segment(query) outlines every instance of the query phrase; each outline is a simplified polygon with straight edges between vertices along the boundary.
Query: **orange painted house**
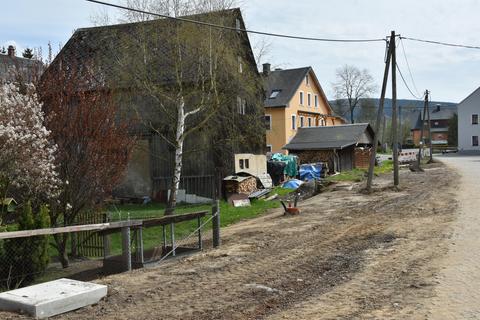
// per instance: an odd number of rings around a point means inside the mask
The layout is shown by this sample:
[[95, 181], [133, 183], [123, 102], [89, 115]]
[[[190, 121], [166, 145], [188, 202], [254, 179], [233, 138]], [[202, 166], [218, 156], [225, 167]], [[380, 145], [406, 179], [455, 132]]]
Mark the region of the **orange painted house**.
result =
[[265, 102], [265, 114], [266, 136], [267, 151], [274, 153], [287, 153], [282, 148], [296, 135], [298, 128], [305, 127], [328, 126], [336, 125], [346, 123], [343, 119], [334, 115], [324, 92], [312, 68], [308, 67], [284, 70], [270, 70], [270, 64], [263, 64], [263, 73], [265, 84], [266, 97]]

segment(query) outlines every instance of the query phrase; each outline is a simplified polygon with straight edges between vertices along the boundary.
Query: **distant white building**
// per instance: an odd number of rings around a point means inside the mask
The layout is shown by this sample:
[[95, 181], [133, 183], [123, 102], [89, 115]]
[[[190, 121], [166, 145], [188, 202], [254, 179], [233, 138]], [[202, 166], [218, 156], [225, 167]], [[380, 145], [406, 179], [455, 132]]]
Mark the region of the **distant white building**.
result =
[[480, 142], [479, 144], [480, 130], [479, 118], [480, 112], [480, 87], [479, 87], [458, 105], [458, 149], [461, 151], [480, 151]]

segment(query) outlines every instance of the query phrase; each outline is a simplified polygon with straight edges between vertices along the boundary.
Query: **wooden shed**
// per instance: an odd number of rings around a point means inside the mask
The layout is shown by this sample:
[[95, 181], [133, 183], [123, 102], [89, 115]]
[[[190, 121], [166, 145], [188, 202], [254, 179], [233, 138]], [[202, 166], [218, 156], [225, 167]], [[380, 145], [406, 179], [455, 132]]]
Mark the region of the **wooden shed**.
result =
[[356, 168], [367, 168], [371, 152], [371, 148], [373, 144], [374, 132], [370, 125], [366, 123], [360, 124], [351, 124], [332, 126], [316, 127], [300, 128], [292, 140], [284, 147], [290, 154], [294, 154], [298, 156], [300, 164], [322, 162], [327, 162], [329, 166], [329, 171], [347, 171]]

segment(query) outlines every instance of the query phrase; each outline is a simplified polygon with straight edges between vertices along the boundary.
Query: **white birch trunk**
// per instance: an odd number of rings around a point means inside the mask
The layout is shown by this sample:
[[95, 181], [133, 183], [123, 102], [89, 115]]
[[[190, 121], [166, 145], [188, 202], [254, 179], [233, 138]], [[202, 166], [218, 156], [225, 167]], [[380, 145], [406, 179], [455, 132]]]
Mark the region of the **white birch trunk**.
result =
[[180, 98], [179, 102], [177, 106], [177, 128], [176, 132], [175, 161], [173, 180], [168, 203], [168, 207], [165, 214], [174, 214], [175, 206], [176, 208], [177, 197], [181, 176], [182, 167], [183, 151], [185, 124], [186, 115], [185, 114], [185, 103], [183, 98]]

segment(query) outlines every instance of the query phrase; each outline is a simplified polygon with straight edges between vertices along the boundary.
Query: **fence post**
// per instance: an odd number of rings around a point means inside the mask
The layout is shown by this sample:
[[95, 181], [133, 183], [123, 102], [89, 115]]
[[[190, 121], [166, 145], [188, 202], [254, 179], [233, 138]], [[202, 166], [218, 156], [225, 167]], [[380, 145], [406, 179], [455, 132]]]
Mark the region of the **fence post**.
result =
[[131, 255], [130, 232], [130, 227], [123, 227], [122, 230], [122, 255], [123, 261], [128, 272], [132, 270]]
[[176, 256], [175, 239], [175, 224], [173, 221], [170, 225], [170, 231], [172, 250], [172, 256]]
[[143, 237], [143, 228], [141, 225], [137, 230], [137, 262], [139, 262], [142, 266], [143, 268], [144, 262], [144, 256]]
[[201, 220], [200, 216], [197, 217], [198, 231], [198, 249], [201, 250], [203, 249], [202, 240], [202, 235], [201, 224]]
[[[103, 245], [104, 253], [103, 251], [104, 257], [104, 258], [108, 257], [110, 254], [110, 236], [104, 234], [103, 237]], [[103, 223], [107, 223], [110, 221], [110, 217], [108, 212], [103, 215]]]
[[212, 216], [213, 216], [212, 220], [213, 240], [213, 247], [219, 247], [221, 242], [220, 239], [220, 201], [216, 200], [215, 204], [212, 207]]

